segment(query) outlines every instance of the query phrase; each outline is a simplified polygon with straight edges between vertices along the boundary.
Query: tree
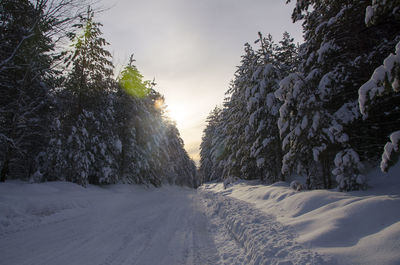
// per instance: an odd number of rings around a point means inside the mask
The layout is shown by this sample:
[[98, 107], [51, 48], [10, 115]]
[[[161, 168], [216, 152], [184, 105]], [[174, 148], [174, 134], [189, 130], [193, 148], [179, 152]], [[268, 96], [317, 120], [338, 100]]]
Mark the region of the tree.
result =
[[117, 95], [117, 119], [118, 137], [121, 141], [121, 151], [118, 157], [119, 166], [119, 170], [122, 181], [131, 183], [150, 184], [157, 186], [165, 183], [184, 185], [193, 187], [197, 185], [195, 178], [196, 172], [194, 163], [189, 157], [183, 147], [183, 143], [175, 124], [168, 120], [164, 115], [165, 110], [164, 97], [154, 89], [156, 82], [145, 81], [137, 68], [134, 64], [135, 61], [132, 55], [128, 64], [123, 70], [118, 78], [119, 88]]
[[48, 54], [55, 49], [51, 39], [46, 35], [58, 20], [53, 17], [46, 17], [42, 6], [38, 5], [34, 6], [30, 1], [4, 0], [1, 5], [0, 14], [0, 37], [1, 41], [0, 62], [0, 156], [1, 164], [0, 181], [4, 181], [7, 177], [28, 179], [36, 170], [35, 157], [43, 150], [46, 141], [48, 114], [51, 103], [49, 95], [49, 77], [52, 71], [53, 58]]
[[[400, 89], [399, 83], [400, 75], [400, 36], [399, 31], [393, 31], [394, 38], [390, 41], [386, 41], [386, 46], [395, 45], [395, 54], [392, 53], [383, 60], [383, 64], [376, 68], [373, 73], [370, 80], [361, 86], [359, 90], [359, 106], [364, 119], [370, 120], [374, 121], [374, 116], [379, 118], [379, 121], [386, 121], [384, 126], [391, 131], [390, 136], [390, 141], [385, 144], [384, 151], [382, 155], [381, 167], [382, 171], [387, 172], [390, 167], [398, 161], [399, 153], [400, 124], [397, 121], [400, 114], [398, 108], [400, 97], [399, 93]], [[399, 28], [400, 24], [400, 1], [395, 0], [387, 2], [372, 1], [372, 5], [368, 6], [366, 10], [365, 22], [368, 27], [374, 29], [390, 24], [390, 28]]]
[[[222, 137], [222, 135], [218, 133], [217, 129], [221, 112], [221, 108], [215, 107], [210, 113], [206, 120], [207, 124], [204, 130], [200, 147], [200, 166], [199, 170], [201, 173], [201, 183], [207, 182], [215, 180], [215, 176], [214, 171], [215, 166], [219, 161], [222, 154], [221, 150], [222, 148], [221, 143], [218, 139], [218, 137]], [[214, 151], [218, 151], [215, 155]]]
[[[80, 16], [80, 23], [74, 25], [79, 34], [70, 32], [69, 36], [74, 45], [72, 50], [66, 58], [67, 66], [72, 65], [71, 71], [67, 76], [62, 89], [57, 92], [58, 109], [56, 122], [53, 126], [54, 135], [56, 138], [51, 140], [52, 144], [47, 152], [53, 162], [46, 164], [52, 166], [43, 169], [49, 179], [52, 171], [57, 171], [62, 173], [59, 178], [79, 183], [84, 186], [88, 183], [115, 183], [117, 179], [115, 158], [119, 151], [118, 144], [119, 139], [113, 130], [115, 109], [114, 104], [115, 100], [113, 94], [117, 88], [113, 77], [113, 66], [110, 58], [111, 54], [103, 47], [109, 44], [101, 37], [100, 24], [94, 21], [94, 13], [89, 7], [86, 16]], [[61, 152], [57, 149], [63, 148]]]
[[[388, 48], [387, 43], [380, 40], [386, 39], [391, 43], [393, 36], [393, 30], [381, 26], [372, 30], [366, 27], [364, 21], [364, 12], [368, 5], [367, 1], [302, 1], [298, 0], [292, 17], [295, 21], [304, 20], [303, 24], [305, 40], [301, 53], [302, 63], [300, 69], [303, 77], [301, 82], [310, 89], [309, 96], [315, 95], [316, 103], [308, 112], [320, 115], [316, 134], [320, 139], [312, 141], [311, 149], [315, 156], [314, 160], [318, 160], [320, 170], [317, 178], [323, 181], [323, 187], [330, 187], [330, 171], [336, 172], [334, 160], [348, 151], [353, 154], [357, 153], [361, 160], [373, 160], [377, 153], [377, 149], [381, 144], [378, 135], [382, 133], [382, 128], [377, 128], [362, 120], [357, 106], [358, 92], [358, 87], [368, 79], [368, 72], [374, 69], [378, 58], [385, 54]], [[363, 179], [358, 177], [358, 159], [353, 159], [354, 163], [353, 168], [355, 173], [351, 175], [346, 175], [345, 178], [350, 178], [344, 183], [354, 183], [349, 179]], [[342, 178], [337, 176], [340, 189], [347, 190], [358, 189], [363, 183], [352, 186], [343, 186]], [[369, 145], [365, 144], [367, 138]]]
[[257, 165], [261, 171], [261, 179], [265, 179], [268, 183], [273, 183], [280, 180], [284, 180], [285, 176], [281, 173], [283, 155], [281, 150], [282, 144], [278, 124], [279, 111], [281, 104], [274, 94], [278, 90], [280, 80], [296, 69], [297, 65], [297, 49], [293, 42], [293, 40], [287, 32], [285, 32], [279, 46], [273, 43], [271, 34], [265, 39], [259, 32], [259, 38], [255, 43], [260, 43], [260, 47], [257, 52], [258, 60], [257, 69], [253, 75], [253, 79], [256, 84], [252, 87], [248, 87], [246, 92], [247, 110], [250, 116], [249, 121], [249, 132], [254, 140], [251, 145], [251, 154], [256, 160]]
[[253, 76], [256, 70], [258, 62], [258, 58], [250, 44], [246, 43], [244, 48], [245, 53], [242, 57], [241, 64], [235, 73], [235, 76], [230, 88], [227, 92], [230, 96], [224, 104], [223, 127], [226, 132], [224, 141], [226, 156], [223, 162], [224, 169], [223, 174], [223, 178], [230, 178], [234, 177], [241, 178], [256, 178], [260, 177], [260, 172], [257, 167], [255, 159], [251, 157], [250, 144], [252, 141], [249, 134], [248, 121], [250, 116], [247, 109], [246, 93], [256, 84]]

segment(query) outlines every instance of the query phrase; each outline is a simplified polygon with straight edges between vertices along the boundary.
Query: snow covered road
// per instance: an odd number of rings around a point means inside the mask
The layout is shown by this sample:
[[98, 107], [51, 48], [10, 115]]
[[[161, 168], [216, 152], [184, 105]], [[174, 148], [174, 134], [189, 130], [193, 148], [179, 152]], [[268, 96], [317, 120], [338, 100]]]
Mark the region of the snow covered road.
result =
[[41, 224], [23, 228], [21, 231], [3, 233], [0, 237], [0, 263], [9, 265], [46, 264], [138, 264], [214, 264], [218, 262], [218, 256], [211, 235], [208, 230], [207, 218], [198, 209], [195, 198], [196, 194], [193, 190], [173, 188], [153, 189], [149, 191], [135, 187], [121, 187], [127, 190], [117, 190], [102, 192], [97, 188], [88, 192], [88, 198], [83, 194], [78, 194], [88, 201], [88, 207], [65, 210], [70, 213], [56, 213], [60, 215], [47, 223], [44, 211]]
[[0, 184], [0, 264], [9, 265], [42, 265], [91, 264], [102, 265], [131, 264], [265, 264], [326, 264], [320, 256], [307, 250], [295, 243], [294, 236], [271, 217], [251, 208], [248, 204], [201, 191], [176, 187], [165, 187], [158, 189], [126, 185], [117, 185], [105, 188], [91, 186], [87, 189], [68, 183], [27, 184], [20, 182]]

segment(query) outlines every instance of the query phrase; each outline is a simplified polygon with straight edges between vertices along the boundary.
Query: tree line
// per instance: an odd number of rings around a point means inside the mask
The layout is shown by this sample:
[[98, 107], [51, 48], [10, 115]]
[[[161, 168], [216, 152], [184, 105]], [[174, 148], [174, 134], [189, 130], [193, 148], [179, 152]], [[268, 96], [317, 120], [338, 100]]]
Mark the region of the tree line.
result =
[[74, 0], [3, 0], [0, 5], [0, 180], [13, 179], [22, 179], [36, 182], [56, 180], [70, 181], [85, 186], [89, 184], [134, 183], [158, 186], [164, 183], [192, 186], [196, 186], [196, 167], [184, 149], [184, 145], [175, 124], [165, 114], [164, 97], [156, 91], [154, 82], [144, 80], [136, 66], [133, 57], [115, 79], [111, 53], [106, 48], [109, 43], [102, 37], [101, 24], [94, 19], [95, 12], [83, 2]]
[[227, 92], [222, 107], [216, 107], [207, 118], [207, 125], [202, 136], [200, 169], [201, 181], [228, 180], [233, 178], [258, 179], [268, 183], [286, 180], [295, 174], [304, 177], [307, 189], [331, 188], [336, 187], [340, 190], [347, 191], [367, 188], [365, 166], [375, 166], [381, 161], [381, 170], [386, 171], [398, 160], [400, 132], [400, 95], [399, 91], [400, 65], [400, 1], [354, 0], [297, 0], [292, 15], [293, 22], [302, 22], [304, 43], [296, 45], [288, 33], [284, 33], [281, 41], [275, 43], [270, 35], [264, 36], [260, 33], [254, 45], [246, 44], [242, 58]]

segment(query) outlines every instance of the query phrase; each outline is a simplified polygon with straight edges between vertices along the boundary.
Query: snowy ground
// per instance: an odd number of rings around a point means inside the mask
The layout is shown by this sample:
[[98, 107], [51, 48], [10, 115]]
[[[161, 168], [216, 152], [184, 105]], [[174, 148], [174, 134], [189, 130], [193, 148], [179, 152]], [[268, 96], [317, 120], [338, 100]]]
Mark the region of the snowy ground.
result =
[[166, 187], [159, 189], [147, 189], [143, 187], [124, 185], [112, 186], [106, 189], [92, 186], [86, 189], [70, 183], [25, 184], [21, 182], [12, 182], [0, 185], [1, 232], [0, 237], [0, 264], [13, 265], [36, 264], [40, 265], [51, 264], [98, 264], [218, 264], [219, 254], [213, 240], [210, 226], [204, 214], [198, 210], [195, 190], [173, 187]]
[[237, 183], [225, 189], [222, 184], [206, 184], [197, 190], [168, 186], [159, 189], [128, 185], [116, 185], [105, 187], [90, 186], [85, 189], [74, 184], [62, 182], [31, 184], [15, 181], [0, 184], [0, 265], [93, 264], [168, 264], [351, 264], [400, 264], [400, 187], [398, 177], [394, 179], [392, 174], [383, 182], [375, 181], [373, 188], [365, 192], [342, 193], [329, 191], [294, 192], [283, 182], [268, 187], [250, 182]]
[[[213, 197], [218, 205], [225, 197], [232, 201], [226, 208], [228, 215], [234, 222], [243, 224], [241, 229], [251, 230], [246, 235], [254, 239], [251, 229], [255, 224], [259, 223], [255, 209], [264, 214], [269, 216], [284, 228], [283, 232], [276, 236], [281, 237], [274, 242], [288, 242], [281, 239], [282, 234], [289, 233], [288, 237], [296, 235], [296, 242], [320, 254], [329, 263], [371, 265], [381, 264], [392, 265], [400, 264], [400, 163], [387, 174], [381, 173], [377, 168], [367, 175], [371, 187], [366, 191], [350, 192], [346, 193], [324, 190], [297, 192], [289, 188], [287, 183], [277, 183], [270, 186], [260, 185], [256, 182], [237, 182], [224, 189], [222, 183], [206, 184], [199, 189]], [[247, 202], [250, 206], [242, 212], [233, 209], [238, 209], [243, 202]], [[263, 219], [264, 228], [271, 224], [270, 220]], [[266, 227], [262, 237], [271, 238]], [[256, 239], [249, 243], [256, 244], [260, 240]], [[287, 251], [288, 247], [284, 247], [281, 251]], [[259, 243], [260, 247], [266, 246]], [[274, 255], [280, 252], [274, 251]]]

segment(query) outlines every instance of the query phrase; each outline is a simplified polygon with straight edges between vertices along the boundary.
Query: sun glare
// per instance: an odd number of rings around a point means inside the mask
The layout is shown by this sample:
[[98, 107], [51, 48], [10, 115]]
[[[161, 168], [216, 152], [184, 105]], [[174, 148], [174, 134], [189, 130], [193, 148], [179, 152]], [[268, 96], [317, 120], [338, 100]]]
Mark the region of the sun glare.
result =
[[175, 104], [171, 106], [168, 106], [167, 108], [167, 112], [169, 117], [176, 122], [178, 126], [182, 126], [185, 120], [186, 116], [183, 106], [180, 106]]
[[163, 108], [164, 104], [164, 100], [162, 99], [158, 99], [156, 100], [155, 100], [154, 104], [155, 108], [159, 110]]

